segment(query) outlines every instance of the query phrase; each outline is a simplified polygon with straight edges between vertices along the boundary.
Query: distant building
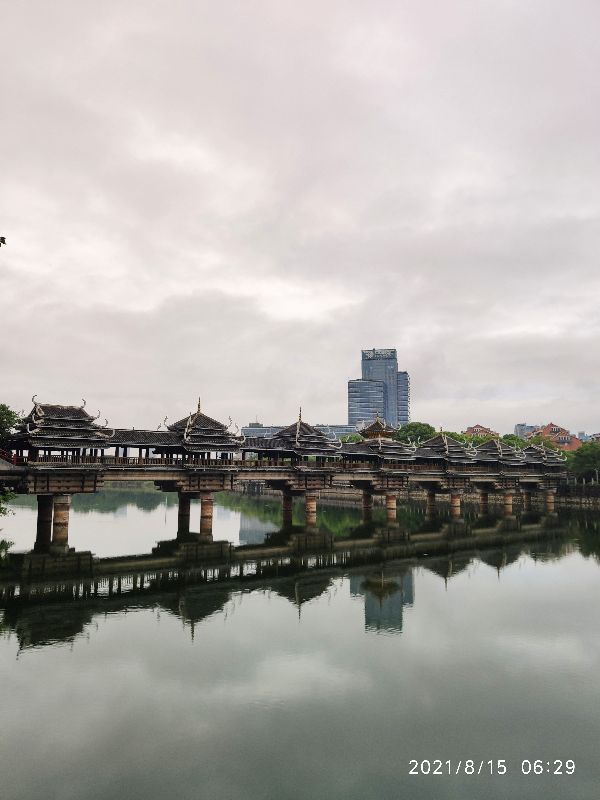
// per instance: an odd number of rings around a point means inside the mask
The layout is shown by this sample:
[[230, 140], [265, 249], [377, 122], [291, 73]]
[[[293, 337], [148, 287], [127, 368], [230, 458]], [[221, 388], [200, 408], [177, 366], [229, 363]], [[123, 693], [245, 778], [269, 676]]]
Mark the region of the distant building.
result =
[[247, 426], [242, 427], [241, 431], [243, 436], [247, 438], [251, 437], [255, 438], [271, 438], [285, 426], [266, 426], [257, 421], [249, 423]]
[[465, 435], [472, 436], [484, 436], [499, 437], [499, 433], [479, 424], [473, 426], [469, 426], [466, 430], [461, 432]]
[[570, 451], [577, 450], [582, 444], [581, 440], [566, 429], [551, 422], [546, 425], [538, 427], [525, 438], [531, 438], [534, 436], [541, 436], [548, 439], [558, 446], [561, 450]]
[[599, 433], [591, 434], [588, 438], [589, 441], [596, 442], [600, 442], [600, 431]]
[[542, 427], [539, 425], [529, 425], [526, 423], [520, 423], [515, 425], [514, 430], [515, 435], [520, 438], [525, 439], [535, 431]]
[[378, 416], [394, 427], [407, 424], [410, 420], [410, 381], [408, 373], [398, 371], [397, 351], [393, 349], [373, 349], [362, 351], [361, 366], [361, 378], [348, 381], [348, 424], [358, 426], [370, 423]]

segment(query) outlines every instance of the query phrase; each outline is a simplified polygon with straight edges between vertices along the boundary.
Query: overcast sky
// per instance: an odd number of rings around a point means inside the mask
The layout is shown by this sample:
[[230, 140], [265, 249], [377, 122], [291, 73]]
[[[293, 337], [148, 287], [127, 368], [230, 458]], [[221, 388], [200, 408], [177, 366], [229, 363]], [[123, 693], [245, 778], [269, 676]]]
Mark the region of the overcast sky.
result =
[[412, 418], [455, 430], [479, 422], [506, 433], [517, 422], [557, 422], [573, 430], [600, 431], [600, 4], [595, 0], [470, 0], [361, 0], [228, 2], [125, 0], [26, 0], [3, 5], [0, 56], [0, 232], [8, 241], [0, 250], [1, 339], [0, 401], [28, 411], [35, 392], [40, 402], [79, 403], [82, 396], [113, 425], [149, 427], [184, 416], [202, 396], [203, 410], [216, 418], [286, 424], [296, 418], [299, 404], [308, 422], [346, 423], [348, 378], [360, 377], [360, 348], [397, 347], [400, 366], [412, 375]]

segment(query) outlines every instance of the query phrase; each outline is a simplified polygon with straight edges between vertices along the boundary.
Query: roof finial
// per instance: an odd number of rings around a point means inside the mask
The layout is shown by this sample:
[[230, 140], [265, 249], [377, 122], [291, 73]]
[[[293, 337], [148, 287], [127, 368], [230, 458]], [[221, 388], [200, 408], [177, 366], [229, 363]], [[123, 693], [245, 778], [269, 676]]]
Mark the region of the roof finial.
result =
[[302, 420], [302, 409], [300, 405], [299, 410], [299, 420], [297, 421], [301, 422]]
[[200, 395], [198, 398], [197, 413], [200, 414], [201, 412], [201, 400]]

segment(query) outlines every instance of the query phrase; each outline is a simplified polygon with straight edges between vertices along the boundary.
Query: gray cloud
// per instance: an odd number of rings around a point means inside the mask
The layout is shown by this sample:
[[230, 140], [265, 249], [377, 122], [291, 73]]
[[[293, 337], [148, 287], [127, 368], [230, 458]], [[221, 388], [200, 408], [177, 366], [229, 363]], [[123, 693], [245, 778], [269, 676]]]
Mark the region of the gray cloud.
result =
[[600, 12], [593, 2], [475, 3], [305, 3], [298, 7], [277, 3], [103, 3], [101, 8], [64, 0], [51, 5], [36, 1], [9, 8], [3, 18], [0, 225], [9, 245], [0, 252], [0, 289], [3, 311], [2, 398], [20, 409], [35, 390], [43, 399], [74, 403], [82, 393], [117, 424], [155, 425], [167, 414], [185, 413], [199, 394], [215, 416], [283, 422], [293, 419], [301, 402], [310, 421], [345, 421], [345, 380], [358, 374], [360, 347], [395, 346], [413, 381], [413, 416], [456, 429], [478, 421], [506, 431], [517, 421], [556, 421], [574, 429], [597, 430], [598, 358], [599, 134], [600, 55], [595, 36]]

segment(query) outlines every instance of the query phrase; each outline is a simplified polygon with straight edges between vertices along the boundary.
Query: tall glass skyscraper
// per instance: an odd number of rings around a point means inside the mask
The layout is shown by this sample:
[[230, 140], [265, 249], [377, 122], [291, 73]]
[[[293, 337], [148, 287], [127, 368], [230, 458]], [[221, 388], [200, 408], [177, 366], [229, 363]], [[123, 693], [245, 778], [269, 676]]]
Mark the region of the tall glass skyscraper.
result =
[[392, 426], [404, 425], [410, 421], [410, 381], [408, 373], [398, 371], [397, 353], [396, 349], [373, 349], [362, 351], [362, 378], [348, 381], [348, 421], [350, 425], [358, 425], [371, 422], [378, 415]]

